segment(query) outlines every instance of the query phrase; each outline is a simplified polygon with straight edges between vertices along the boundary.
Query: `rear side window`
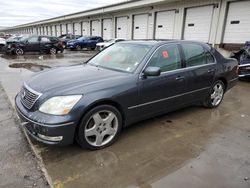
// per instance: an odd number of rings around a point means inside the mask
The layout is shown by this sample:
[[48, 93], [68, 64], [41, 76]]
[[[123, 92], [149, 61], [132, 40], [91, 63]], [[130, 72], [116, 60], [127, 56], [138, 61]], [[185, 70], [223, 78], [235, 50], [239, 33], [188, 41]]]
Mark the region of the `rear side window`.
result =
[[203, 65], [210, 63], [214, 63], [214, 59], [212, 55], [208, 52], [206, 52], [202, 46], [198, 44], [185, 43], [187, 44], [182, 44], [183, 49], [185, 57], [186, 65], [186, 67], [189, 67]]
[[46, 42], [50, 42], [50, 39], [46, 37], [41, 37], [41, 42], [46, 43]]
[[160, 47], [157, 51], [156, 51], [150, 60], [148, 64], [148, 66], [155, 67], [159, 67], [161, 70], [161, 72], [165, 72], [182, 68], [181, 63], [180, 52], [179, 54], [178, 46], [175, 44], [171, 44]]

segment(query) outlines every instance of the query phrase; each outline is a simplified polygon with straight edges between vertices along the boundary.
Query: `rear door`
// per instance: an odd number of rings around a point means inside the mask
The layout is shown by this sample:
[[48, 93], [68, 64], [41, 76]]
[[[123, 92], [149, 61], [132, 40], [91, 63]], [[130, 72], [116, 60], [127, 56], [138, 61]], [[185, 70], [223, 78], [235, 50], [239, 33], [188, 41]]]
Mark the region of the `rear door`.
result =
[[40, 39], [40, 51], [44, 51], [43, 52], [47, 51], [51, 48], [52, 44], [51, 39], [49, 37], [45, 36], [41, 36]]
[[216, 63], [215, 59], [212, 54], [206, 50], [203, 46], [197, 43], [186, 42], [182, 42], [183, 55], [184, 55], [186, 71], [188, 75], [188, 81], [187, 79], [188, 87], [188, 91], [190, 94], [190, 101], [194, 101], [199, 100], [207, 96], [208, 92], [210, 88], [213, 83], [216, 70]]
[[139, 107], [141, 112], [142, 116], [154, 115], [162, 112], [177, 108], [185, 104], [186, 98], [187, 85], [186, 76], [185, 70], [183, 69], [183, 65], [179, 49], [178, 44], [168, 44], [160, 47], [156, 50], [154, 54], [148, 62], [147, 67], [160, 67], [162, 72], [160, 76], [145, 77], [141, 77], [139, 81], [139, 105], [136, 107]]

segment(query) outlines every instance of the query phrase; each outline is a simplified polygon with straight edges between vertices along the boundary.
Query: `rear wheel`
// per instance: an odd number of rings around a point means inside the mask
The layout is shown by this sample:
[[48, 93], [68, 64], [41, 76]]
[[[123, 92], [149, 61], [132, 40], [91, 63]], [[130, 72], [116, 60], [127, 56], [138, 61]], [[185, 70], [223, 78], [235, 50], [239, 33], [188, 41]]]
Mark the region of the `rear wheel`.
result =
[[122, 123], [122, 118], [120, 113], [115, 107], [108, 105], [101, 105], [96, 107], [91, 110], [84, 116], [82, 121], [79, 127], [77, 140], [81, 147], [90, 149], [91, 150], [96, 150], [104, 148], [114, 143], [121, 131]]
[[91, 48], [91, 50], [95, 50], [97, 48]]
[[225, 91], [225, 87], [224, 83], [220, 80], [219, 80], [214, 83], [209, 95], [205, 101], [204, 102], [204, 106], [210, 108], [215, 108], [219, 106], [223, 99]]
[[15, 54], [18, 55], [23, 55], [24, 54], [24, 50], [23, 49], [18, 47], [18, 48], [15, 49]]

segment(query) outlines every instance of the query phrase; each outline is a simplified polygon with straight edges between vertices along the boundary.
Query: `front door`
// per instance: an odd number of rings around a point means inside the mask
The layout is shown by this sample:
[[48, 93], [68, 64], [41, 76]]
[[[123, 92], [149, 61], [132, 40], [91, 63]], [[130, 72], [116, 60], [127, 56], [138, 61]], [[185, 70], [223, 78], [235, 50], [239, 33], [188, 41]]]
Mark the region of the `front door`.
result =
[[185, 95], [187, 88], [186, 75], [181, 58], [178, 44], [168, 44], [160, 47], [156, 50], [154, 54], [148, 62], [147, 67], [160, 67], [161, 71], [160, 76], [155, 76], [141, 77], [139, 81], [139, 103], [138, 108], [140, 108], [141, 115], [144, 116], [155, 115], [163, 112], [172, 110], [177, 108], [185, 104]]
[[28, 39], [25, 46], [25, 51], [30, 52], [40, 51], [39, 50], [40, 47], [39, 44], [38, 36], [33, 36], [29, 38]]

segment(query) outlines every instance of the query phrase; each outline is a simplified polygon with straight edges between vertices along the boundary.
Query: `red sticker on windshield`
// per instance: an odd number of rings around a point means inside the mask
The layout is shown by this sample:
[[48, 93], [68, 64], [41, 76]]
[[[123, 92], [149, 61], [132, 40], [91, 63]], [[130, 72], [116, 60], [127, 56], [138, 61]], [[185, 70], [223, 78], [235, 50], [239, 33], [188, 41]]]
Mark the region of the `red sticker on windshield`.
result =
[[105, 61], [109, 61], [113, 58], [109, 55], [108, 55], [104, 57]]
[[163, 58], [169, 58], [169, 54], [168, 51], [162, 51], [162, 54]]

